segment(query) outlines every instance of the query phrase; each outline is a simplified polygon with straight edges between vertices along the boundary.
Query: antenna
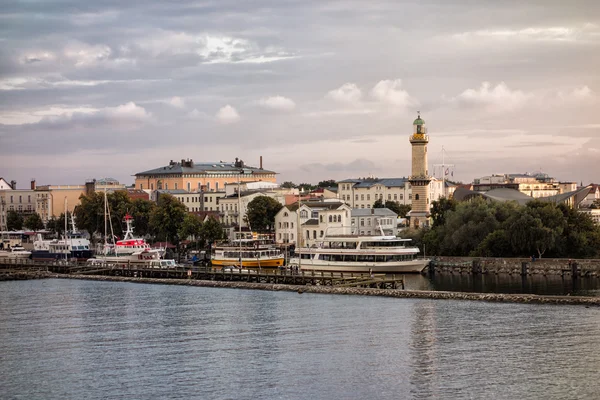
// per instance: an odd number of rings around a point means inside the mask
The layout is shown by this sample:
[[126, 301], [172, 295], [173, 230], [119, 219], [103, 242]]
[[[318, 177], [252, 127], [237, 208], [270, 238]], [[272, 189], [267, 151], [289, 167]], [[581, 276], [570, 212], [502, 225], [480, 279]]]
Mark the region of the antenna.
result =
[[456, 165], [452, 164], [445, 164], [445, 149], [443, 145], [442, 148], [442, 164], [434, 164], [434, 167], [438, 167], [441, 166], [442, 168], [442, 196], [446, 198], [445, 179], [445, 175], [448, 173], [449, 169], [445, 168], [447, 167], [453, 167]]

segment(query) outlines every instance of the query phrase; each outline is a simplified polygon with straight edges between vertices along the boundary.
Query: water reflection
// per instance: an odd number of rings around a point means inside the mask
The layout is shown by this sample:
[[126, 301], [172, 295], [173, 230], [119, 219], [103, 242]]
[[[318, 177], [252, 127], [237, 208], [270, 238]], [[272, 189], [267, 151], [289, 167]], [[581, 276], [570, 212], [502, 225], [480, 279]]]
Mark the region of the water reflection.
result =
[[597, 277], [575, 278], [552, 275], [545, 276], [541, 275], [521, 276], [517, 274], [511, 275], [504, 274], [500, 275], [490, 274], [482, 275], [438, 273], [432, 276], [418, 275], [404, 275], [406, 289], [415, 290], [452, 291], [488, 293], [515, 293], [549, 295], [565, 295], [600, 296], [600, 279]]

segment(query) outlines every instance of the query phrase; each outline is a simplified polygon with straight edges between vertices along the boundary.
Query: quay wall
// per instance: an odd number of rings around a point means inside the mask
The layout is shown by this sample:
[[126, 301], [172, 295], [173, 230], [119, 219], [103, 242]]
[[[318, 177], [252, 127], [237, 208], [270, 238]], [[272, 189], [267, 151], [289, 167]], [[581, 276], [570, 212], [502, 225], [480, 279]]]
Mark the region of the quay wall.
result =
[[436, 256], [432, 258], [428, 272], [472, 273], [511, 274], [533, 275], [535, 274], [550, 275], [600, 276], [600, 259], [566, 259], [544, 258], [533, 260], [529, 258], [500, 258]]
[[600, 297], [564, 296], [556, 296], [525, 294], [470, 293], [464, 292], [453, 292], [381, 289], [340, 287], [333, 286], [295, 285], [256, 283], [233, 281], [216, 281], [185, 279], [164, 279], [110, 276], [51, 274], [51, 278], [75, 279], [156, 284], [166, 284], [205, 287], [241, 289], [297, 292], [299, 294], [307, 293], [355, 295], [404, 298], [441, 299], [482, 301], [508, 303], [557, 304], [600, 306]]

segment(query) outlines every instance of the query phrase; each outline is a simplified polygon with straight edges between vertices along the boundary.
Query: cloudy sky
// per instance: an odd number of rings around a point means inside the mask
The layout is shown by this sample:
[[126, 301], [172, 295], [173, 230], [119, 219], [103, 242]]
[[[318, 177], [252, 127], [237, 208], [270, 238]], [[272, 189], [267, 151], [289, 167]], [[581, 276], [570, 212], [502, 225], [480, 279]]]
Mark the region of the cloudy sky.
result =
[[600, 182], [600, 1], [528, 0], [331, 1], [321, 0], [115, 1], [31, 0], [3, 2], [0, 13], [0, 176], [25, 188], [32, 177], [40, 184], [77, 184], [91, 178], [112, 177], [130, 185], [133, 174], [185, 158], [204, 161], [241, 159], [256, 167], [262, 154], [265, 168], [279, 172], [278, 181], [310, 182], [368, 176], [397, 177], [410, 175], [410, 146], [408, 139], [418, 109], [427, 123], [430, 136], [429, 154], [430, 172], [441, 174], [442, 146], [445, 164], [453, 164], [454, 177], [465, 182], [493, 173], [544, 172], [566, 181]]

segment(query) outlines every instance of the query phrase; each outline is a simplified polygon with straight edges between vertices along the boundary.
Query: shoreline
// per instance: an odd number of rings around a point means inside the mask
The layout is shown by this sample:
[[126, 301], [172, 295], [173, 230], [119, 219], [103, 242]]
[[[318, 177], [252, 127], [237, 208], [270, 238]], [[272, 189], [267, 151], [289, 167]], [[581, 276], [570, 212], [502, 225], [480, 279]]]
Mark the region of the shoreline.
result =
[[566, 296], [523, 294], [509, 294], [462, 292], [432, 291], [404, 290], [360, 288], [337, 287], [331, 286], [291, 285], [224, 281], [216, 281], [181, 279], [169, 279], [149, 278], [83, 275], [68, 275], [48, 273], [44, 278], [70, 279], [137, 283], [148, 284], [163, 284], [202, 287], [259, 290], [296, 292], [300, 294], [308, 293], [346, 295], [355, 295], [400, 298], [413, 298], [443, 300], [454, 300], [483, 301], [499, 303], [547, 304], [600, 306], [600, 297]]

